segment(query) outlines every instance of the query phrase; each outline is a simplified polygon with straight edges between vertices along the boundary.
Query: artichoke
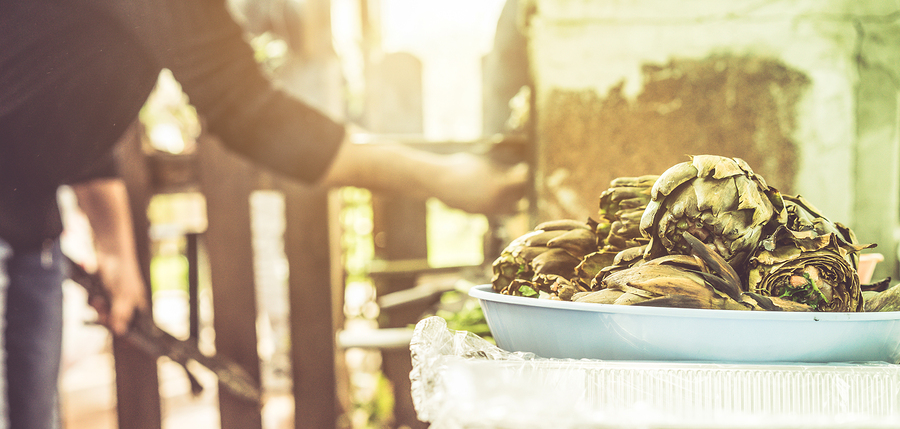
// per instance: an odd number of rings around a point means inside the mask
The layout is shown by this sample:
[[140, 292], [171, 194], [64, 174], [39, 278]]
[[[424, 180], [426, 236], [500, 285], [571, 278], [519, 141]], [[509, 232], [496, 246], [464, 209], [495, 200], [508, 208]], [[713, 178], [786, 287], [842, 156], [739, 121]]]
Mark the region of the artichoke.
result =
[[597, 290], [601, 288], [600, 282], [607, 276], [614, 272], [620, 271], [642, 263], [644, 262], [644, 256], [647, 245], [642, 246], [633, 247], [620, 251], [614, 255], [611, 263], [608, 263], [595, 274], [590, 283], [592, 290]]
[[793, 231], [813, 231], [816, 236], [833, 235], [841, 248], [846, 252], [845, 256], [853, 269], [857, 269], [859, 260], [858, 251], [876, 246], [873, 244], [860, 245], [852, 230], [838, 222], [833, 222], [802, 196], [783, 195], [782, 200], [785, 208], [783, 214], [779, 219], [786, 228]]
[[702, 274], [704, 266], [692, 257], [684, 255], [668, 255], [643, 262], [623, 270], [612, 273], [599, 282], [597, 291], [574, 293], [573, 301], [611, 304], [699, 308], [714, 308], [744, 310], [748, 309], [727, 295], [717, 290], [706, 282]]
[[638, 177], [622, 177], [612, 180], [608, 189], [601, 193], [599, 200], [599, 220], [595, 229], [598, 239], [598, 251], [585, 256], [582, 261], [576, 268], [576, 276], [574, 280], [580, 288], [586, 288], [601, 271], [622, 267], [622, 257], [617, 255], [622, 251], [646, 245], [647, 240], [640, 232], [640, 219], [650, 199], [650, 191], [658, 176], [654, 175], [646, 175]]
[[900, 311], [900, 284], [897, 284], [883, 291], [872, 293], [871, 297], [865, 300], [864, 311], [869, 312]]
[[795, 311], [809, 311], [810, 307], [786, 300], [742, 292], [738, 275], [724, 259], [686, 231], [683, 238], [691, 248], [691, 256], [675, 254], [638, 262], [631, 267], [606, 275], [596, 286], [598, 291], [574, 293], [572, 301], [625, 305], [658, 306], [705, 309]]
[[638, 177], [622, 177], [614, 179], [610, 184], [609, 188], [600, 195], [599, 221], [596, 232], [600, 238], [600, 247], [605, 251], [614, 253], [632, 247], [638, 246], [646, 243], [646, 239], [642, 235], [640, 228], [641, 218], [650, 200], [651, 189], [659, 176], [655, 175], [647, 175]]
[[589, 219], [587, 223], [571, 220], [558, 220], [541, 223], [534, 230], [515, 239], [504, 249], [492, 265], [492, 288], [497, 292], [514, 295], [538, 297], [543, 292], [552, 296], [558, 296], [557, 280], [569, 280], [576, 277], [576, 269], [582, 262], [586, 255], [597, 251], [596, 222]]
[[689, 254], [692, 248], [681, 238], [683, 232], [688, 232], [702, 241], [711, 245], [735, 268], [743, 267], [750, 254], [764, 234], [764, 230], [781, 211], [783, 203], [779, 193], [767, 185], [763, 178], [754, 174], [751, 168], [741, 159], [709, 155], [691, 156], [691, 161], [678, 164], [665, 171], [655, 183], [651, 192], [651, 200], [643, 214], [640, 225], [641, 232], [651, 240], [645, 257], [650, 259], [667, 254]]
[[[666, 170], [661, 176], [619, 177], [599, 197], [599, 221], [558, 220], [546, 222], [513, 241], [493, 263], [493, 290], [506, 294], [597, 303], [747, 310], [829, 311], [864, 311], [863, 289], [874, 295], [889, 279], [882, 281], [877, 290], [860, 284], [856, 269], [860, 250], [875, 246], [859, 244], [850, 228], [831, 221], [801, 196], [784, 196], [772, 188], [741, 159], [699, 154]], [[872, 309], [900, 308], [900, 288], [881, 293]]]
[[785, 207], [782, 222], [772, 234], [764, 239], [749, 260], [748, 285], [750, 291], [763, 295], [783, 298], [808, 305], [816, 311], [853, 312], [865, 310], [859, 278], [856, 272], [857, 254], [860, 250], [874, 246], [857, 244], [853, 232], [837, 223], [832, 223], [810, 204], [799, 196], [783, 196]]

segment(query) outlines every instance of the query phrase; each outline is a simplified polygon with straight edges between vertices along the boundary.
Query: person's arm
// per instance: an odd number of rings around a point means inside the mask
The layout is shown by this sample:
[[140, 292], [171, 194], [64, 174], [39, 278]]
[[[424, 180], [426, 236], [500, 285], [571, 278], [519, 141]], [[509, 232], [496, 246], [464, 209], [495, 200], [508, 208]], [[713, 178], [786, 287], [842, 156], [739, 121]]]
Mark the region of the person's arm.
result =
[[147, 293], [137, 260], [131, 215], [126, 188], [122, 180], [114, 178], [101, 178], [70, 185], [75, 193], [80, 207], [88, 219], [92, 228], [97, 258], [98, 271], [109, 294], [110, 302], [109, 308], [104, 308], [96, 303], [91, 303], [98, 311], [100, 322], [108, 327], [116, 334], [124, 334], [127, 330], [136, 310], [144, 310], [148, 307]]
[[349, 185], [419, 197], [435, 196], [451, 206], [475, 213], [511, 212], [524, 193], [526, 182], [526, 167], [507, 168], [491, 162], [484, 157], [470, 154], [440, 155], [398, 145], [369, 145], [351, 144], [354, 134], [341, 123], [276, 87], [261, 70], [244, 38], [243, 30], [234, 20], [222, 2], [167, 0], [160, 2], [146, 0], [124, 2], [107, 0], [107, 6], [120, 9], [117, 15], [143, 44], [159, 64], [171, 70], [194, 106], [205, 119], [207, 130], [221, 138], [225, 146], [274, 171], [303, 182], [330, 185]]
[[355, 138], [363, 135], [348, 131], [335, 158], [319, 184], [326, 186], [358, 186], [377, 191], [386, 191], [416, 198], [436, 197], [449, 206], [473, 213], [495, 214], [510, 213], [516, 209], [515, 203], [524, 196], [527, 184], [527, 164], [521, 163], [510, 167], [493, 162], [487, 157], [463, 152], [447, 155], [419, 150], [399, 144], [371, 144], [354, 142]]

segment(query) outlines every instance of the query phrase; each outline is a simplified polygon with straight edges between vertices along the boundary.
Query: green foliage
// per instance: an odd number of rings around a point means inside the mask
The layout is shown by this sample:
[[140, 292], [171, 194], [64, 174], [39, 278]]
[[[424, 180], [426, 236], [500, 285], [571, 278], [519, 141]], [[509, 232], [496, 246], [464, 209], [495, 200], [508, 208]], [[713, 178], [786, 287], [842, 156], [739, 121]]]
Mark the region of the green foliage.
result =
[[373, 212], [371, 204], [371, 192], [363, 188], [345, 187], [340, 189], [342, 204], [340, 219], [342, 232], [341, 239], [343, 262], [348, 278], [348, 282], [366, 280], [369, 265], [374, 258], [374, 244], [372, 235], [373, 227]]
[[454, 310], [442, 309], [437, 311], [436, 315], [446, 320], [449, 329], [472, 332], [480, 337], [492, 342], [493, 340], [491, 333], [481, 307], [477, 300], [470, 298], [466, 293], [459, 291], [445, 292], [442, 296], [442, 303], [449, 304], [447, 307], [458, 307], [458, 310]]
[[518, 290], [521, 295], [525, 297], [532, 297], [538, 295], [538, 293], [536, 290], [529, 286], [523, 285], [521, 285]]
[[795, 287], [789, 286], [785, 286], [779, 291], [778, 297], [792, 301], [809, 305], [812, 309], [817, 310], [822, 306], [827, 305], [828, 302], [824, 294], [816, 285], [808, 273], [803, 273], [802, 277], [807, 281], [803, 284]]
[[156, 256], [152, 259], [150, 267], [151, 282], [154, 292], [162, 290], [178, 290], [187, 292], [188, 288], [188, 263], [187, 258], [180, 254], [174, 255], [164, 255]]
[[254, 56], [257, 62], [269, 73], [274, 73], [285, 64], [290, 55], [288, 43], [270, 32], [266, 32], [251, 38], [250, 43], [254, 51]]

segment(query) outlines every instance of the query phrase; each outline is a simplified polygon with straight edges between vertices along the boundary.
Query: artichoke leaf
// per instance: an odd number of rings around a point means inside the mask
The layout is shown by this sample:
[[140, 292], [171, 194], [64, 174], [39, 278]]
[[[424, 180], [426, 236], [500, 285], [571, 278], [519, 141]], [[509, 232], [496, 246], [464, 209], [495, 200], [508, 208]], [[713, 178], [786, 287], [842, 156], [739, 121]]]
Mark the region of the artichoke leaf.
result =
[[621, 291], [610, 289], [603, 289], [605, 290], [586, 292], [578, 292], [573, 295], [571, 301], [576, 302], [596, 303], [605, 304], [614, 304], [617, 299], [625, 293]]
[[568, 278], [574, 276], [574, 270], [581, 260], [573, 256], [563, 249], [555, 248], [550, 248], [533, 259], [531, 263], [533, 271], [537, 274], [554, 274]]
[[692, 256], [680, 254], [671, 254], [648, 261], [644, 264], [651, 265], [670, 265], [690, 270], [701, 271], [706, 269], [702, 260], [695, 256]]
[[745, 173], [738, 164], [733, 161], [735, 159], [712, 155], [694, 155], [691, 162], [698, 172], [698, 177], [702, 177], [711, 176], [715, 179], [722, 179], [733, 176], [745, 174]]
[[574, 257], [581, 258], [585, 255], [594, 252], [598, 250], [597, 245], [597, 238], [595, 233], [586, 229], [577, 228], [568, 231], [551, 239], [546, 242], [546, 246], [550, 248], [560, 248], [566, 250]]
[[586, 255], [576, 267], [575, 269], [577, 277], [588, 282], [599, 274], [602, 269], [614, 264], [615, 257], [617, 253], [602, 250]]
[[647, 205], [642, 214], [641, 218], [640, 229], [643, 231], [650, 231], [657, 222], [656, 218], [660, 211], [661, 205], [659, 200], [651, 200]]
[[584, 222], [568, 219], [560, 219], [556, 220], [546, 221], [535, 226], [534, 231], [568, 230], [580, 228], [583, 229], [590, 229], [589, 225]]
[[709, 269], [719, 276], [724, 282], [716, 284], [720, 286], [719, 290], [726, 294], [734, 300], [739, 301], [742, 292], [741, 281], [737, 273], [722, 256], [712, 251], [698, 239], [686, 231], [683, 236], [691, 247], [693, 253], [703, 261]]
[[633, 294], [629, 293], [624, 293], [616, 299], [612, 304], [619, 305], [634, 305], [644, 301], [648, 300], [648, 298]]
[[533, 259], [542, 253], [546, 251], [546, 247], [535, 247], [525, 246], [512, 250], [510, 254], [515, 258], [516, 262], [522, 264], [526, 264], [530, 263]]
[[[624, 199], [618, 202], [619, 211], [616, 212], [617, 217], [621, 212], [626, 212], [630, 210], [640, 208], [645, 206], [649, 200], [649, 194], [648, 195], [632, 198]], [[641, 211], [637, 213], [643, 213]]]
[[659, 176], [657, 175], [643, 175], [645, 176], [629, 177], [619, 177], [612, 180], [610, 184], [610, 188], [629, 187], [651, 188]]
[[743, 304], [730, 299], [713, 300], [691, 295], [673, 295], [671, 296], [660, 297], [632, 304], [638, 306], [664, 307], [696, 309], [712, 309], [748, 311], [750, 308]]
[[532, 234], [523, 240], [523, 245], [531, 247], [546, 246], [549, 241], [570, 231], [571, 230], [555, 229], [550, 230], [538, 230], [536, 234]]
[[[738, 200], [738, 209], [756, 210], [762, 207], [767, 207], [770, 201], [763, 201], [765, 195], [754, 191], [757, 189], [766, 189], [750, 177], [743, 176], [739, 176], [735, 178], [735, 184], [740, 196]], [[762, 213], [760, 216], [764, 218], [758, 221], [759, 223], [767, 221], [771, 213]]]
[[900, 284], [897, 284], [883, 291], [873, 294], [872, 298], [866, 300], [865, 305], [865, 312], [872, 312], [895, 311], [900, 311]]
[[669, 195], [679, 187], [690, 180], [698, 177], [698, 169], [689, 162], [683, 162], [667, 169], [656, 181], [651, 189], [651, 200], [658, 200]]
[[764, 266], [773, 266], [780, 263], [797, 259], [803, 252], [800, 248], [793, 246], [779, 246], [770, 251], [766, 250], [760, 252], [754, 257], [755, 261]]
[[705, 281], [701, 278], [687, 275], [681, 276], [674, 274], [674, 272], [688, 274], [678, 268], [671, 270], [673, 273], [666, 277], [648, 278], [637, 279], [624, 286], [620, 290], [632, 293], [636, 290], [643, 291], [656, 296], [663, 296], [684, 295], [700, 297], [711, 300], [716, 294], [714, 290], [706, 285]]
[[734, 204], [738, 198], [738, 191], [734, 183], [734, 178], [730, 177], [722, 180], [712, 180], [701, 178], [693, 181], [691, 189], [694, 195], [696, 205], [699, 211], [708, 211], [712, 212], [714, 216], [719, 216], [724, 212], [730, 211], [735, 209]]
[[631, 225], [639, 226], [641, 220], [643, 215], [643, 210], [622, 210], [616, 213], [616, 217], [622, 222]]

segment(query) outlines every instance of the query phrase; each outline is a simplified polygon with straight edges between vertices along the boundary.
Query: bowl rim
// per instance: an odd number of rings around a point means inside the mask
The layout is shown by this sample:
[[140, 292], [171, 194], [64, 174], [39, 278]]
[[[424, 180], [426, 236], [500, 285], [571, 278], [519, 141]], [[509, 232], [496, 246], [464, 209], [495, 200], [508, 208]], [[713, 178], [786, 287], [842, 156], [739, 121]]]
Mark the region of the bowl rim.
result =
[[900, 319], [900, 311], [882, 312], [802, 312], [780, 311], [748, 311], [709, 309], [697, 309], [662, 307], [653, 307], [575, 302], [504, 295], [494, 291], [491, 284], [475, 285], [469, 291], [470, 296], [479, 300], [506, 304], [564, 310], [604, 313], [653, 316], [740, 320], [806, 321], [812, 322], [829, 321], [841, 322], [852, 321], [879, 321]]

